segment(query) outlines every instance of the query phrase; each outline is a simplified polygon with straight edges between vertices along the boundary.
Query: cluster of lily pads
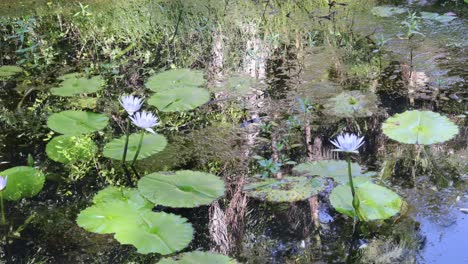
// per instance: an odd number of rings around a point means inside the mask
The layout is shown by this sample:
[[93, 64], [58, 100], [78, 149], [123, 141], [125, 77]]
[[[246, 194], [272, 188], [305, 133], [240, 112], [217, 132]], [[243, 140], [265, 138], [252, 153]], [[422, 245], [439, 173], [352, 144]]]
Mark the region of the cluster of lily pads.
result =
[[[331, 179], [337, 184], [330, 194], [330, 203], [338, 212], [362, 221], [370, 221], [390, 218], [400, 212], [403, 202], [401, 198], [396, 193], [389, 189], [373, 182], [378, 173], [370, 171], [363, 173], [359, 164], [351, 162], [349, 157], [351, 153], [357, 153], [357, 149], [364, 143], [362, 138], [352, 135], [345, 134], [332, 141], [339, 151], [345, 152], [348, 158], [347, 162], [339, 160], [323, 160], [308, 162], [296, 165], [293, 169], [294, 174], [299, 176], [286, 176], [281, 179], [266, 179], [246, 185], [244, 189], [249, 196], [272, 202], [294, 202], [308, 199], [325, 189], [326, 178]], [[412, 110], [388, 118], [382, 125], [383, 132], [390, 138], [402, 143], [409, 144], [427, 145], [444, 142], [451, 139], [458, 134], [458, 127], [447, 118], [435, 112]]]

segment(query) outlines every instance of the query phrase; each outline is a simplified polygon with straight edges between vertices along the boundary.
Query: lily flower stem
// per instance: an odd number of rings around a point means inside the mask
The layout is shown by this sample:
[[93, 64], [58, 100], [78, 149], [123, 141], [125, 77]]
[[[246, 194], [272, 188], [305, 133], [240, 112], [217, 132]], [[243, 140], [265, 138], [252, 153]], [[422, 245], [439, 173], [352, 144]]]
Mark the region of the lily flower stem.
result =
[[143, 140], [144, 134], [145, 134], [145, 130], [142, 130], [138, 146], [134, 157], [131, 165], [133, 167], [137, 159], [140, 152]]
[[357, 216], [358, 215], [359, 203], [355, 193], [355, 190], [352, 177], [351, 168], [351, 154], [349, 153], [346, 154], [347, 156], [348, 170], [349, 182], [353, 199], [352, 204], [355, 211], [355, 216]]
[[123, 164], [125, 164], [126, 160], [127, 153], [128, 147], [129, 138], [130, 134], [130, 123], [127, 119], [127, 121], [126, 138], [124, 150], [122, 161]]
[[2, 224], [6, 224], [5, 212], [4, 209], [3, 194], [0, 190], [0, 201], [2, 216]]

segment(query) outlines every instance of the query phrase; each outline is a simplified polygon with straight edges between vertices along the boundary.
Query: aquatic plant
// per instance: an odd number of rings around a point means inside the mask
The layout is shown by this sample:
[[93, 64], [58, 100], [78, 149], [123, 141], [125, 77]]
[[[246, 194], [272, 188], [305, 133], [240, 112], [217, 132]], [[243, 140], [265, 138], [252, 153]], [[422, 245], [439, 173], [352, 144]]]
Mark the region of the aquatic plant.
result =
[[151, 76], [145, 84], [146, 87], [156, 93], [148, 99], [148, 103], [156, 107], [163, 112], [170, 112], [191, 110], [204, 104], [210, 99], [210, 95], [209, 91], [203, 88], [199, 88], [205, 83], [202, 72], [188, 69], [174, 69]]
[[6, 177], [0, 176], [0, 202], [2, 217], [2, 224], [6, 224], [5, 212], [4, 207], [3, 196], [3, 192], [2, 192], [5, 188], [7, 184], [7, 180], [8, 178], [9, 177], [5, 176]]
[[[338, 160], [318, 160], [299, 164], [293, 168], [293, 171], [301, 175], [312, 176], [318, 175], [324, 178], [329, 178], [333, 179], [336, 183], [341, 184], [345, 184], [349, 182], [348, 171], [348, 164], [346, 161]], [[351, 161], [351, 171], [354, 178], [359, 177], [368, 177], [369, 181], [371, 176], [374, 176], [378, 173], [371, 171], [362, 173], [362, 169], [360, 165]]]
[[458, 134], [458, 127], [446, 117], [434, 112], [426, 111], [413, 110], [397, 114], [387, 119], [382, 125], [383, 133], [392, 139], [402, 143], [428, 145], [436, 143], [441, 143], [451, 139]]
[[209, 204], [220, 197], [224, 194], [224, 182], [218, 176], [211, 174], [202, 172], [186, 170], [172, 172], [157, 172], [149, 174], [141, 178], [138, 182], [138, 189], [144, 197], [155, 204], [165, 206], [191, 208]]
[[47, 126], [51, 129], [59, 133], [67, 135], [75, 135], [86, 134], [94, 132], [105, 128], [108, 124], [108, 117], [102, 114], [84, 111], [68, 110], [53, 114], [48, 118], [47, 122]]
[[410, 53], [409, 55], [410, 61], [409, 59], [410, 70], [409, 79], [411, 79], [413, 71], [414, 66], [413, 62], [414, 54], [414, 45], [413, 40], [416, 35], [418, 35], [424, 37], [424, 36], [425, 35], [420, 32], [420, 17], [417, 16], [415, 12], [414, 13], [408, 12], [408, 15], [405, 21], [401, 22], [403, 28], [407, 30], [406, 31], [403, 36], [399, 37], [407, 40], [409, 48]]
[[248, 196], [258, 199], [273, 202], [293, 202], [305, 200], [319, 193], [325, 186], [325, 182], [323, 179], [316, 177], [301, 177], [285, 176], [281, 179], [267, 178], [245, 185], [243, 190], [247, 193]]
[[[134, 164], [138, 157], [142, 146], [144, 135], [145, 135], [144, 130], [145, 130], [153, 134], [156, 134], [152, 127], [159, 125], [158, 118], [152, 113], [144, 111], [136, 113], [134, 116], [129, 117], [132, 121], [133, 124], [138, 127], [143, 129], [140, 135], [140, 137], [137, 149], [134, 157], [132, 162], [132, 166]], [[128, 140], [126, 140], [126, 146], [128, 146]], [[127, 149], [126, 147], [124, 151], [128, 150]]]
[[376, 6], [378, 7], [373, 7], [371, 11], [372, 14], [379, 17], [393, 17], [393, 16], [405, 13], [409, 10], [408, 9], [404, 7], [386, 6]]
[[[140, 151], [138, 156], [136, 156], [136, 152], [138, 148], [140, 141], [141, 135], [134, 133], [129, 135], [129, 139], [127, 147], [128, 151], [127, 155], [131, 160], [135, 159], [138, 160], [146, 158], [161, 151], [166, 147], [167, 143], [167, 139], [163, 135], [157, 134], [151, 134], [147, 133], [144, 137], [141, 144]], [[103, 156], [109, 158], [116, 160], [122, 160], [125, 149], [126, 141], [126, 135], [119, 138], [114, 139], [107, 143], [104, 147], [103, 152]]]
[[232, 259], [227, 256], [220, 254], [211, 252], [195, 251], [183, 253], [174, 257], [161, 259], [157, 264], [194, 264], [198, 263], [215, 264], [233, 264], [238, 263], [233, 259]]
[[94, 93], [102, 89], [104, 81], [101, 76], [95, 76], [90, 78], [84, 77], [78, 73], [71, 73], [57, 78], [62, 81], [60, 85], [51, 89], [51, 93], [58, 96], [69, 97], [81, 94], [87, 94]]
[[21, 67], [13, 65], [2, 65], [4, 66], [0, 66], [0, 79], [7, 79], [18, 74], [22, 72], [23, 70]]
[[114, 238], [122, 244], [129, 244], [135, 246], [138, 252], [144, 254], [150, 253], [169, 254], [184, 248], [189, 244], [193, 237], [193, 229], [190, 223], [184, 218], [177, 215], [160, 212], [152, 212], [154, 205], [141, 196], [137, 189], [112, 187], [107, 187], [97, 193], [93, 199], [93, 205], [81, 211], [76, 220], [77, 224], [88, 231], [103, 234], [114, 234]]
[[268, 159], [258, 156], [254, 158], [258, 159], [257, 160], [257, 164], [260, 166], [261, 170], [261, 177], [263, 178], [267, 178], [277, 174], [280, 170], [282, 165], [283, 164], [279, 162], [275, 162], [272, 158]]
[[[122, 96], [120, 100], [120, 103], [122, 106], [127, 112], [129, 116], [132, 116], [134, 113], [139, 111], [143, 103], [143, 99], [130, 95], [126, 95], [128, 96]], [[126, 133], [126, 137], [123, 155], [122, 160], [123, 164], [124, 162], [125, 164], [128, 147], [128, 143], [130, 134], [130, 123], [127, 119], [127, 128], [125, 132]]]
[[377, 96], [372, 93], [363, 93], [359, 91], [345, 91], [330, 99], [328, 101], [324, 106], [327, 114], [340, 117], [350, 117], [348, 118], [357, 117], [368, 117], [373, 115], [377, 110]]
[[433, 20], [442, 23], [446, 23], [451, 21], [457, 18], [457, 16], [453, 13], [447, 13], [442, 15], [440, 14], [429, 12], [420, 12], [421, 17], [422, 19]]
[[38, 194], [42, 190], [45, 180], [45, 175], [39, 170], [35, 168], [27, 166], [17, 166], [0, 172], [3, 177], [8, 177], [8, 182], [7, 180], [6, 186], [2, 191], [2, 195], [6, 200], [15, 201], [19, 200], [19, 199], [32, 197]]

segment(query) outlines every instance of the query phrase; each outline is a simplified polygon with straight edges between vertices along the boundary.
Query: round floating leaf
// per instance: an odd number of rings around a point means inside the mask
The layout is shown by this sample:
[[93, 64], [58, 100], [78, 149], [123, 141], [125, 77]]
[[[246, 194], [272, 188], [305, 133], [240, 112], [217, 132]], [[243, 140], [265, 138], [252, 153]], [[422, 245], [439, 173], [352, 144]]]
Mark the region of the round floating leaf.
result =
[[102, 129], [106, 127], [108, 123], [108, 119], [105, 115], [91, 112], [81, 111], [67, 110], [51, 115], [48, 119], [47, 123], [48, 127], [56, 132], [68, 135], [75, 135], [91, 133]]
[[[328, 178], [332, 178], [336, 182], [340, 184], [345, 184], [349, 181], [348, 172], [348, 165], [346, 161], [338, 160], [319, 160], [321, 161], [316, 161], [299, 164], [293, 168], [293, 171], [300, 174], [304, 174], [310, 176], [317, 175]], [[352, 177], [368, 177], [376, 175], [376, 172], [371, 172], [361, 173], [362, 169], [359, 164], [351, 162], [351, 167]]]
[[183, 171], [177, 171], [172, 174], [154, 173], [144, 176], [138, 183], [138, 188], [143, 196], [157, 205], [161, 205], [173, 207], [195, 207], [209, 204], [220, 197], [224, 194], [224, 182], [217, 176], [207, 173], [185, 170]]
[[225, 82], [218, 84], [214, 89], [214, 91], [219, 92], [226, 92], [231, 95], [240, 96], [244, 96], [250, 94], [255, 88], [259, 86], [258, 80], [248, 75], [241, 75], [237, 76], [232, 76]]
[[272, 202], [293, 202], [307, 199], [319, 193], [324, 187], [324, 180], [320, 178], [304, 177], [293, 177], [287, 176], [280, 180], [271, 178], [262, 180], [262, 181], [249, 184], [244, 187], [244, 191], [251, 197]]
[[146, 87], [155, 92], [159, 92], [172, 89], [178, 87], [196, 88], [205, 84], [202, 71], [193, 70], [189, 69], [175, 69], [159, 73], [158, 73], [150, 77], [146, 83], [145, 82]]
[[101, 234], [106, 234], [115, 233], [114, 237], [122, 244], [130, 244], [135, 246], [139, 252], [144, 254], [151, 253], [169, 254], [182, 249], [188, 245], [193, 237], [193, 229], [186, 219], [176, 215], [152, 212], [153, 205], [141, 196], [136, 189], [108, 187], [97, 194], [93, 200], [95, 204], [81, 211], [77, 218], [78, 225], [89, 231]]
[[[402, 201], [398, 195], [392, 191], [384, 187], [368, 182], [355, 183], [356, 194], [360, 202], [359, 208], [364, 221], [369, 221], [389, 218], [400, 212]], [[352, 196], [349, 185], [340, 185], [333, 189], [330, 195], [330, 201], [332, 206], [339, 212], [349, 216], [354, 217], [354, 209], [352, 205]]]
[[[161, 151], [165, 148], [167, 144], [167, 140], [163, 135], [155, 134], [145, 134], [143, 140], [141, 148], [139, 155], [137, 159], [140, 160], [151, 156]], [[113, 140], [106, 144], [103, 151], [103, 154], [105, 157], [117, 160], [122, 160], [123, 155], [125, 146], [126, 137], [125, 135], [121, 137]], [[141, 134], [139, 133], [134, 133], [129, 136], [128, 148], [127, 153], [126, 161], [132, 161], [136, 153], [138, 146]]]
[[17, 74], [22, 72], [23, 70], [21, 67], [12, 65], [3, 65], [5, 66], [0, 66], [0, 79], [3, 78], [8, 78], [13, 76]]
[[165, 90], [157, 93], [150, 97], [147, 103], [156, 107], [161, 111], [166, 112], [182, 111], [191, 110], [204, 104], [210, 100], [210, 94], [208, 90], [202, 88], [184, 87], [179, 87], [168, 90]]
[[0, 172], [0, 176], [7, 177], [7, 184], [5, 188], [2, 192], [5, 199], [14, 201], [18, 200], [22, 198], [27, 198], [32, 197], [39, 193], [42, 189], [45, 181], [45, 176], [41, 171], [36, 169], [32, 167], [22, 166], [17, 166], [4, 171]]
[[103, 83], [104, 85], [104, 80], [99, 76], [95, 76], [91, 78], [82, 77], [79, 73], [71, 73], [58, 78], [63, 82], [59, 86], [51, 89], [51, 93], [58, 96], [62, 96], [67, 97], [81, 94], [85, 94], [94, 93], [102, 89]]
[[408, 9], [404, 7], [386, 6], [378, 6], [373, 8], [372, 7], [371, 13], [376, 16], [383, 17], [391, 17], [400, 14], [407, 13]]
[[335, 97], [328, 100], [328, 101], [325, 105], [326, 113], [330, 115], [341, 117], [365, 117], [372, 116], [377, 110], [377, 104], [376, 106], [377, 99], [376, 95], [372, 93], [365, 94], [358, 91], [349, 91], [341, 93]]
[[74, 163], [78, 161], [85, 161], [93, 158], [98, 149], [95, 143], [88, 137], [80, 136], [61, 135], [54, 138], [47, 144], [46, 149], [47, 156], [54, 161], [66, 164], [70, 163]]
[[193, 233], [194, 231], [192, 227], [185, 218], [172, 214], [161, 212], [155, 213], [150, 211], [140, 215], [141, 220], [140, 221], [141, 227], [132, 229], [131, 232], [117, 232], [114, 237], [122, 244], [129, 244], [133, 245], [137, 248], [139, 253], [145, 254], [155, 252], [165, 255], [181, 250], [187, 246], [193, 238]]
[[420, 144], [427, 145], [444, 142], [451, 139], [458, 134], [458, 126], [452, 122], [447, 118], [437, 113], [429, 111], [422, 111], [414, 110], [412, 111], [407, 111], [403, 113], [395, 115], [389, 118], [383, 123], [382, 128], [385, 135], [392, 139], [402, 143], [411, 144]]
[[456, 16], [447, 14], [441, 15], [436, 13], [428, 12], [420, 12], [422, 20], [423, 19], [432, 20], [437, 21], [442, 23], [446, 23], [451, 21], [457, 18]]
[[199, 263], [208, 264], [234, 264], [237, 262], [227, 256], [221, 254], [209, 252], [195, 251], [184, 253], [179, 255], [174, 258], [165, 258], [159, 261], [158, 264], [201, 264]]

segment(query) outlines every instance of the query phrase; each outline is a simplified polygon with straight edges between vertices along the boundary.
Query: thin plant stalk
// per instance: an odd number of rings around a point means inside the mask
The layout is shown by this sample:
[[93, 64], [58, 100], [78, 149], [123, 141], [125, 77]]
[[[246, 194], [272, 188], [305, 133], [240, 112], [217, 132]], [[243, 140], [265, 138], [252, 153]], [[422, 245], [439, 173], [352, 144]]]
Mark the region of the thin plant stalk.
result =
[[122, 161], [122, 164], [125, 164], [126, 160], [127, 153], [128, 149], [128, 145], [130, 133], [130, 123], [127, 119], [127, 121], [126, 138], [124, 150]]
[[355, 193], [354, 183], [353, 182], [351, 170], [351, 154], [349, 153], [346, 154], [347, 156], [348, 170], [349, 182], [353, 199], [352, 202], [353, 207], [355, 211], [355, 219], [357, 215], [358, 217], [359, 206], [359, 202], [357, 197]]
[[142, 130], [138, 146], [134, 157], [132, 162], [131, 166], [133, 166], [137, 159], [139, 155], [141, 148], [143, 140], [143, 139], [145, 132], [146, 131]]
[[6, 224], [6, 221], [4, 207], [3, 197], [3, 193], [4, 192], [0, 191], [0, 201], [2, 216], [2, 224]]

